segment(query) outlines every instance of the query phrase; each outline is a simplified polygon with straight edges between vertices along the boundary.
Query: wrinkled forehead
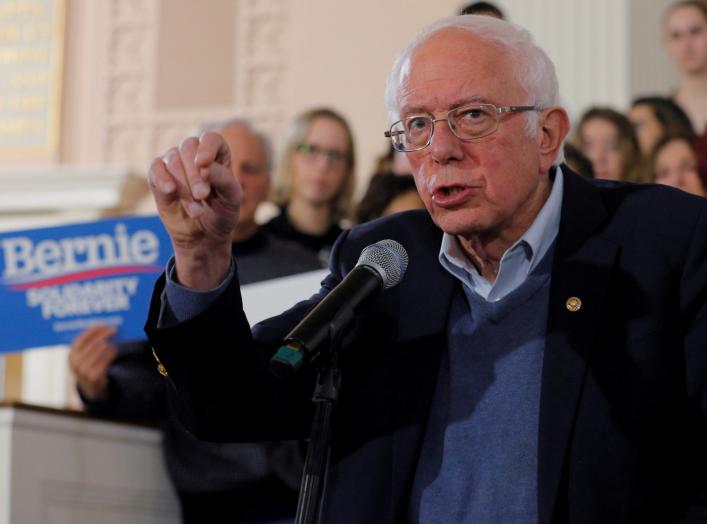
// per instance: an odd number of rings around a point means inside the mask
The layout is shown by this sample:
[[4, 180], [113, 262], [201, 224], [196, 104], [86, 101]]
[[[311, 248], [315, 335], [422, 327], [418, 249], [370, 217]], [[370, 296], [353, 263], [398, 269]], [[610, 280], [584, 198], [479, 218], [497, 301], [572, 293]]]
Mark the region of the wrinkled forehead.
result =
[[433, 34], [414, 49], [402, 64], [397, 91], [398, 106], [402, 111], [407, 103], [412, 103], [422, 95], [445, 95], [454, 96], [454, 91], [463, 91], [464, 98], [472, 98], [481, 102], [493, 102], [492, 95], [501, 91], [523, 90], [513, 70], [513, 57], [508, 48], [490, 40], [481, 38], [464, 29], [448, 28]]

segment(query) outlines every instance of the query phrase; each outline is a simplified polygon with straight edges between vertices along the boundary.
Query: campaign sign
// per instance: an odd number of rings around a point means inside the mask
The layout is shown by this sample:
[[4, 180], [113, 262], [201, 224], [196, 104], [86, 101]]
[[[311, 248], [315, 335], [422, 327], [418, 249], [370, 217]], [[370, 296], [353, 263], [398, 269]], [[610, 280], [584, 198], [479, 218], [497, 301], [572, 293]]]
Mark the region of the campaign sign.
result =
[[77, 334], [96, 323], [115, 325], [118, 329], [115, 339], [119, 341], [145, 338], [143, 329], [153, 285], [172, 253], [171, 242], [158, 217], [130, 217], [40, 229], [0, 233], [0, 308], [3, 312], [0, 328], [0, 353], [28, 348], [70, 343]]

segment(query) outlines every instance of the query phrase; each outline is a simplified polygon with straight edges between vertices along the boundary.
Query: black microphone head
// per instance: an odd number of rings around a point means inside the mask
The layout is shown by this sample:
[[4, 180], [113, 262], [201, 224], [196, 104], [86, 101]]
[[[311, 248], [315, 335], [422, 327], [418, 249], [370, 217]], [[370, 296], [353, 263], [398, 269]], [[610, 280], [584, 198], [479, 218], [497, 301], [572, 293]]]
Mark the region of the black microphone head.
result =
[[401, 280], [406, 270], [408, 263], [408, 256], [406, 251], [400, 243], [390, 239], [386, 239], [370, 245], [363, 249], [356, 265], [357, 266], [365, 266], [374, 270], [380, 276], [384, 289], [390, 288], [398, 284]]

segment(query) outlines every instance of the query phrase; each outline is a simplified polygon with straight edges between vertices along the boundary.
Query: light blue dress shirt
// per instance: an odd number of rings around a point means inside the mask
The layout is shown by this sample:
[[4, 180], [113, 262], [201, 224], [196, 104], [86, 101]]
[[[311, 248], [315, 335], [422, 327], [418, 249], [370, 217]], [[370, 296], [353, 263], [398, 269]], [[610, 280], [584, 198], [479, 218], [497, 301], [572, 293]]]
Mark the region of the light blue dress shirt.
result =
[[530, 227], [502, 256], [496, 281], [491, 282], [482, 276], [466, 256], [457, 238], [444, 232], [438, 260], [446, 270], [461, 281], [465, 287], [490, 302], [495, 302], [507, 295], [518, 287], [543, 258], [553, 243], [559, 230], [563, 191], [563, 174], [559, 166], [556, 170], [551, 193]]

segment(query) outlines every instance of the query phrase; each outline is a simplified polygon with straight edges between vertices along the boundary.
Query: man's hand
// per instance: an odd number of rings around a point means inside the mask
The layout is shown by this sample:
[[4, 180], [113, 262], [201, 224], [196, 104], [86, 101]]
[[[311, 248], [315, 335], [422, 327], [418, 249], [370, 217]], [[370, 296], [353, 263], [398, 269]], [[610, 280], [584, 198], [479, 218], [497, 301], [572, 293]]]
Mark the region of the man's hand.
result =
[[116, 346], [109, 339], [115, 334], [116, 328], [111, 326], [99, 325], [90, 328], [78, 335], [71, 345], [69, 353], [69, 362], [71, 371], [75, 374], [78, 386], [83, 396], [92, 401], [102, 401], [108, 399], [108, 376], [107, 371], [109, 366], [117, 356]]
[[161, 218], [172, 240], [179, 283], [187, 287], [199, 290], [211, 289], [219, 285], [228, 271], [231, 257], [231, 234], [237, 224], [242, 194], [242, 190], [231, 170], [230, 152], [222, 137], [216, 133], [206, 132], [199, 139], [191, 137], [184, 140], [178, 148], [172, 148], [163, 156], [154, 160], [149, 169], [149, 183]]

